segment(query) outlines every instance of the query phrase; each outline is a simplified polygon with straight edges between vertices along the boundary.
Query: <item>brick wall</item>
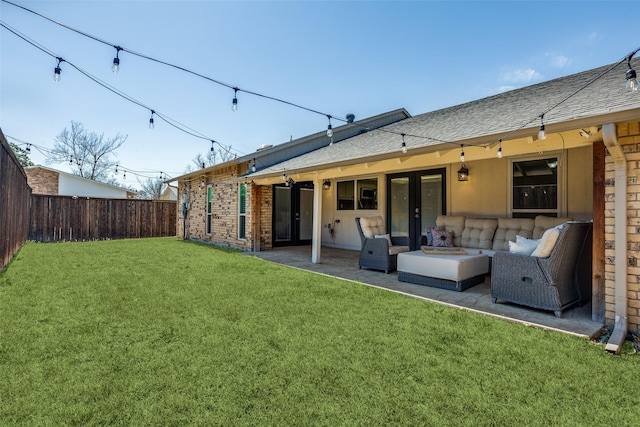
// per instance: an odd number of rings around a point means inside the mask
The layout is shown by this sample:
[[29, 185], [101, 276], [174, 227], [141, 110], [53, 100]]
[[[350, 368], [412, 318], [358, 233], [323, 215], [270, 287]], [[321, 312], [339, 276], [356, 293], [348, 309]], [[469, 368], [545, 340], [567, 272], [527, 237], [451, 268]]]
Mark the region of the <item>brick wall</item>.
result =
[[[640, 173], [640, 122], [618, 124], [617, 129], [618, 140], [625, 154], [627, 162], [627, 214], [628, 218], [627, 231], [627, 286], [628, 308], [628, 326], [630, 331], [640, 331], [640, 181], [639, 177]], [[605, 287], [606, 325], [613, 325], [615, 318], [614, 292], [615, 284], [615, 255], [614, 251], [615, 243], [615, 196], [614, 192], [615, 176], [613, 159], [607, 152], [605, 175]]]
[[[190, 201], [190, 207], [187, 218], [187, 238], [209, 242], [219, 245], [244, 250], [253, 250], [253, 225], [254, 221], [253, 191], [262, 191], [263, 187], [247, 184], [246, 203], [246, 220], [245, 239], [238, 239], [239, 186], [238, 175], [242, 168], [246, 169], [246, 165], [232, 165], [210, 171], [205, 175], [195, 177], [190, 181], [183, 181], [179, 183], [178, 194], [181, 195], [184, 189], [188, 190]], [[269, 248], [271, 244], [270, 232], [271, 224], [270, 197], [261, 199], [261, 218], [268, 218], [269, 224], [266, 234], [263, 226], [260, 238], [261, 249]], [[208, 184], [213, 187], [211, 234], [206, 234], [206, 218], [207, 188]], [[183, 226], [181, 196], [178, 196], [179, 219], [177, 223], [177, 237], [183, 237], [184, 230]], [[269, 209], [268, 213], [262, 213], [265, 200]]]
[[272, 248], [272, 235], [273, 237], [272, 228], [272, 214], [273, 190], [272, 186], [258, 186], [257, 189], [261, 192], [260, 199], [260, 241], [261, 249], [268, 249]]
[[59, 187], [59, 174], [56, 172], [40, 168], [25, 168], [25, 172], [27, 176], [28, 184], [32, 189], [32, 193], [35, 194], [58, 195]]

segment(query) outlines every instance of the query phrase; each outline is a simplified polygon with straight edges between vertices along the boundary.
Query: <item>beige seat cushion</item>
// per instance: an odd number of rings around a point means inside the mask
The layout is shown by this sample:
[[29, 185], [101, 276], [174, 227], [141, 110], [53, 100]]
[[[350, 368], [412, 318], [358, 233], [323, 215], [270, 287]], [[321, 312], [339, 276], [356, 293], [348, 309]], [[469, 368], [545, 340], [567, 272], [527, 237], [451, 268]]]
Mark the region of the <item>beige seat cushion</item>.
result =
[[389, 255], [396, 255], [400, 253], [409, 252], [410, 250], [411, 249], [407, 246], [390, 246], [389, 249]]
[[447, 231], [452, 231], [453, 246], [461, 246], [462, 233], [464, 229], [465, 225], [465, 216], [458, 216], [438, 215], [436, 220], [436, 224], [438, 227], [442, 227]]
[[460, 246], [470, 248], [487, 249], [491, 249], [493, 244], [493, 237], [498, 223], [498, 219], [485, 219], [467, 218], [465, 222], [465, 226], [461, 236], [461, 242]]
[[363, 235], [367, 238], [373, 238], [377, 235], [382, 235], [386, 234], [385, 228], [385, 224], [384, 220], [382, 216], [375, 216], [373, 217], [364, 217], [360, 218], [360, 224], [362, 229]]
[[494, 236], [492, 249], [497, 251], [501, 250], [505, 251], [509, 251], [509, 241], [515, 242], [517, 235], [527, 238], [532, 238], [534, 226], [534, 220], [530, 218], [498, 218], [498, 225]]
[[546, 230], [552, 228], [569, 221], [574, 219], [570, 217], [557, 218], [559, 217], [550, 217], [541, 215], [535, 216], [533, 234], [532, 239], [540, 239]]

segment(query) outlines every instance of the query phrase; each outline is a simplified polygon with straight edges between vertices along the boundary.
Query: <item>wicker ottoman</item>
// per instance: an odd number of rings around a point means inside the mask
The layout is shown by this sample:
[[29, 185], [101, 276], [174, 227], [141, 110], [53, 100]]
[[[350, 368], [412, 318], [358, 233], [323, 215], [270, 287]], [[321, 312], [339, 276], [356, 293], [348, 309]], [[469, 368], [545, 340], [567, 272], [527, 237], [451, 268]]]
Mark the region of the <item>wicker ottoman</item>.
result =
[[458, 291], [462, 291], [483, 282], [485, 276], [489, 271], [489, 257], [484, 254], [455, 255], [449, 254], [426, 254], [421, 250], [398, 254], [397, 264], [398, 280], [405, 282]]

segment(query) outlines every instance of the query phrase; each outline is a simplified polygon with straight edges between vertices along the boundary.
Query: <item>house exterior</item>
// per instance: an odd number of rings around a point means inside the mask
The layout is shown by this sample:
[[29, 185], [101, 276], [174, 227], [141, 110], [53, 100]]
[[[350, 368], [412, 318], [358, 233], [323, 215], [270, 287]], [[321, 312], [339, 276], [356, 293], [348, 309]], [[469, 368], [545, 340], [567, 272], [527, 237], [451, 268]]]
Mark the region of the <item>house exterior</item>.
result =
[[[272, 230], [273, 213], [272, 200], [274, 191], [271, 186], [259, 186], [246, 179], [239, 178], [252, 172], [255, 166], [256, 171], [271, 170], [274, 165], [295, 157], [315, 151], [324, 146], [335, 144], [371, 129], [375, 129], [406, 118], [410, 116], [406, 110], [398, 109], [359, 121], [335, 127], [331, 139], [324, 131], [274, 146], [270, 145], [262, 145], [252, 154], [183, 175], [172, 179], [168, 183], [178, 182], [179, 217], [177, 235], [187, 239], [193, 239], [242, 250], [257, 251], [270, 248], [275, 245]], [[276, 246], [284, 244], [280, 241], [275, 241]], [[285, 188], [285, 182], [281, 180], [280, 185]]]
[[24, 168], [28, 181], [29, 186], [33, 189], [33, 194], [57, 195], [83, 197], [98, 198], [130, 199], [135, 198], [136, 192], [123, 188], [93, 180], [88, 179], [65, 172], [39, 165], [34, 166], [29, 166]]
[[[253, 172], [248, 159], [179, 177], [179, 191], [190, 208], [184, 219], [192, 223], [177, 234], [206, 241], [207, 231], [245, 250], [263, 250], [279, 245], [312, 244], [312, 262], [321, 262], [322, 245], [356, 250], [361, 247], [354, 218], [382, 214], [392, 235], [406, 235], [417, 243], [425, 226], [434, 226], [437, 214], [459, 215], [482, 218], [535, 216], [539, 214], [593, 221], [592, 266], [592, 319], [615, 327], [606, 349], [618, 352], [628, 330], [640, 332], [640, 185], [636, 182], [640, 167], [640, 93], [624, 91], [627, 64], [621, 62], [462, 104], [398, 120], [330, 144], [325, 136], [323, 145], [313, 150], [300, 150]], [[639, 59], [628, 63], [638, 69]], [[237, 244], [241, 234], [246, 244]], [[542, 126], [546, 135], [538, 135]]]

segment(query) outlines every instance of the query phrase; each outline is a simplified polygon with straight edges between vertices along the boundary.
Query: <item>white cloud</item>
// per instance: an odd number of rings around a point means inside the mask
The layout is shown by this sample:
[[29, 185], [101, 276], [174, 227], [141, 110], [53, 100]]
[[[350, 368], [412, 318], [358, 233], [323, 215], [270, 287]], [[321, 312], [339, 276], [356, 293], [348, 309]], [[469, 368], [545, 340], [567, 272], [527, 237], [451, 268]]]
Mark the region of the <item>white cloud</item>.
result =
[[563, 55], [555, 54], [547, 54], [547, 58], [549, 56], [551, 65], [556, 68], [563, 68], [568, 65], [569, 65], [570, 61], [571, 60], [567, 57]]
[[538, 72], [533, 69], [529, 68], [530, 69], [523, 69], [515, 70], [507, 72], [503, 75], [503, 80], [508, 83], [527, 83], [540, 78], [541, 76]]

